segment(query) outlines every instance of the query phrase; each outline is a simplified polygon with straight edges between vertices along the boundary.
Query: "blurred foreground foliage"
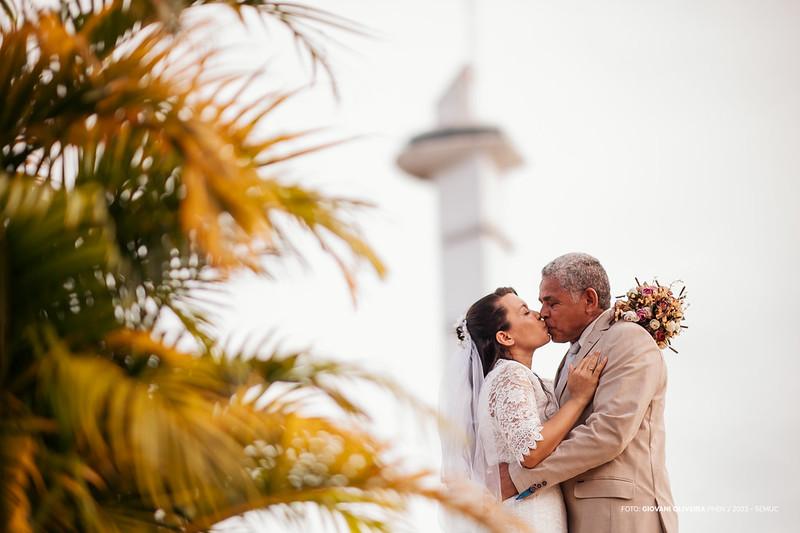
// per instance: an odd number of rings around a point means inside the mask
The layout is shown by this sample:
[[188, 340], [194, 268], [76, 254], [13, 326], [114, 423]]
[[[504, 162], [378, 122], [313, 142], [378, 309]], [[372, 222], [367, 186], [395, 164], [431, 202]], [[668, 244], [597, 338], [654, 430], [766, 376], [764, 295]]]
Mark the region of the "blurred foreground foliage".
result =
[[[4, 531], [205, 531], [221, 520], [261, 508], [289, 525], [315, 514], [334, 527], [350, 531], [385, 530], [415, 495], [431, 499], [484, 521], [491, 515], [464, 495], [444, 494], [427, 472], [411, 472], [386, 460], [386, 445], [369, 432], [366, 415], [344, 392], [343, 383], [363, 380], [402, 394], [395, 385], [354, 367], [302, 353], [227, 353], [213, 337], [201, 301], [232, 273], [245, 269], [269, 276], [268, 262], [299, 253], [287, 233], [301, 229], [335, 259], [353, 291], [355, 270], [363, 260], [380, 275], [384, 267], [347, 218], [361, 204], [278, 181], [273, 166], [326, 146], [312, 143], [294, 149], [309, 133], [262, 135], [273, 111], [289, 100], [290, 94], [261, 94], [244, 102], [243, 93], [254, 90], [256, 77], [225, 71], [220, 51], [196, 46], [199, 23], [186, 23], [187, 13], [215, 3], [219, 8], [284, 24], [317, 66], [329, 67], [318, 40], [323, 26], [359, 32], [355, 25], [327, 12], [290, 3], [262, 1], [64, 0], [47, 4], [0, 0], [0, 412], [0, 529]], [[188, 351], [152, 332], [165, 314], [179, 319], [193, 348]], [[336, 408], [329, 415], [311, 416], [302, 408], [322, 398]], [[499, 531], [503, 523], [494, 515], [492, 528]]]

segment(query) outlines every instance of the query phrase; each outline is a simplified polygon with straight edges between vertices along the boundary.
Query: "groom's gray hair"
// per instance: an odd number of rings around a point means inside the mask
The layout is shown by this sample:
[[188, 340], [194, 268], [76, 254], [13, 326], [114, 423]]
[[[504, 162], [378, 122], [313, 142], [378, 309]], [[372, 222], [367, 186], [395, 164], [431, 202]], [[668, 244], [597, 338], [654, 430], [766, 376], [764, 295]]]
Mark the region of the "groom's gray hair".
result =
[[600, 308], [605, 309], [610, 308], [610, 285], [606, 271], [597, 259], [587, 253], [568, 253], [553, 260], [542, 269], [542, 276], [556, 278], [563, 288], [571, 293], [576, 297], [588, 288], [592, 288], [597, 292]]

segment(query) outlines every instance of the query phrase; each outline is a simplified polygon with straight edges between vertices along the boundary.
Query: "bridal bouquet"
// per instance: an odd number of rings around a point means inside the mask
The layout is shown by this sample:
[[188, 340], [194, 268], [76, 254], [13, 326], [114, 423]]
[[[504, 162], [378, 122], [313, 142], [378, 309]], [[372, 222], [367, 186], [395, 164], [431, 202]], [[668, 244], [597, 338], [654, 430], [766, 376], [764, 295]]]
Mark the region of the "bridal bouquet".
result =
[[675, 349], [671, 347], [671, 339], [679, 334], [682, 329], [689, 329], [681, 324], [684, 314], [685, 286], [682, 287], [678, 296], [674, 296], [672, 286], [668, 287], [662, 286], [656, 281], [652, 284], [646, 283], [642, 284], [636, 279], [637, 286], [633, 288], [624, 296], [619, 296], [614, 308], [614, 321], [623, 320], [637, 323], [648, 331], [661, 349], [668, 348], [677, 354]]

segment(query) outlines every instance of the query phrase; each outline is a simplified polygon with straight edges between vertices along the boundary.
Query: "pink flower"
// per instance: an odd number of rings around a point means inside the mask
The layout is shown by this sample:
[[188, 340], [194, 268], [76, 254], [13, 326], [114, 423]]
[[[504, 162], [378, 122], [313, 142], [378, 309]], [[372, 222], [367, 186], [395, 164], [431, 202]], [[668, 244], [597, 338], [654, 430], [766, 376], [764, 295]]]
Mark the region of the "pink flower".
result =
[[644, 308], [639, 308], [636, 312], [639, 318], [639, 320], [643, 320], [652, 318], [652, 310], [648, 307], [642, 307]]
[[644, 295], [651, 295], [655, 294], [655, 290], [653, 287], [645, 286], [646, 287], [641, 287], [641, 293]]

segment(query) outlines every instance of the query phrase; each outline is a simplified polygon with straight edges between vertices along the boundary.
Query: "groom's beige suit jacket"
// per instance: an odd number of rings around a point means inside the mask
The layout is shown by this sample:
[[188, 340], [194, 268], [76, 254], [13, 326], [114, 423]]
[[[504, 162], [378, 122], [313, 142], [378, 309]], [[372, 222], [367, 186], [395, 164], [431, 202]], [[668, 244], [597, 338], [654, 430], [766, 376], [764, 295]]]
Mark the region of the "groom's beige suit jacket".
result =
[[[534, 491], [560, 482], [568, 514], [568, 529], [570, 533], [678, 533], [678, 523], [665, 464], [665, 439], [664, 414], [667, 371], [661, 352], [648, 332], [637, 324], [620, 321], [612, 324], [613, 310], [609, 309], [600, 316], [578, 352], [575, 364], [588, 354], [597, 351], [609, 358], [594, 397], [568, 435], [551, 455], [532, 469], [527, 469], [516, 463], [509, 466], [509, 474], [520, 492], [530, 487]], [[555, 393], [561, 405], [571, 397], [564, 384], [556, 387]], [[555, 381], [558, 385], [560, 373], [567, 371], [562, 360]]]

